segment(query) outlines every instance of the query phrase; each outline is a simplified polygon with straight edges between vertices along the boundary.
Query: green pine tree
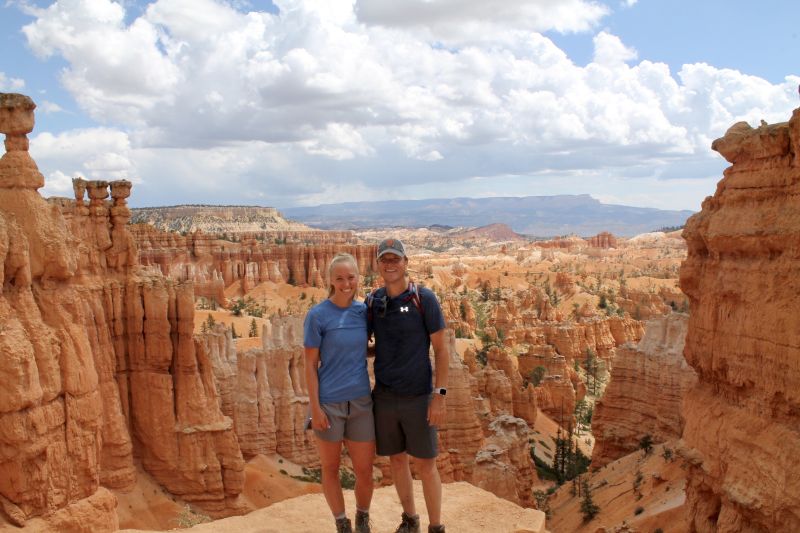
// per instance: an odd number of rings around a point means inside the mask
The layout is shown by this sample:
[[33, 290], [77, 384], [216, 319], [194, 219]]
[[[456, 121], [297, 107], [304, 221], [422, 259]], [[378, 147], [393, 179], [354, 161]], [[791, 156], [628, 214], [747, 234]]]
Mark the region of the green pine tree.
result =
[[593, 501], [591, 490], [588, 481], [585, 477], [582, 481], [581, 491], [583, 496], [580, 507], [581, 512], [583, 516], [584, 522], [589, 522], [599, 513], [600, 509]]

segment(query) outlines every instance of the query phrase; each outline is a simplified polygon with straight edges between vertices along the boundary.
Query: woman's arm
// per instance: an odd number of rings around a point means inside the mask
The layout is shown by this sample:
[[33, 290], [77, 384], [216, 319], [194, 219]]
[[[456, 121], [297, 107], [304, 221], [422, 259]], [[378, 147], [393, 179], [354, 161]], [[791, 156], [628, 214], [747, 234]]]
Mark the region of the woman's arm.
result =
[[305, 347], [305, 366], [306, 382], [308, 390], [311, 410], [312, 422], [312, 428], [321, 431], [328, 429], [330, 426], [327, 417], [321, 407], [319, 399], [319, 385], [318, 368], [320, 359], [319, 356], [319, 348], [315, 348]]

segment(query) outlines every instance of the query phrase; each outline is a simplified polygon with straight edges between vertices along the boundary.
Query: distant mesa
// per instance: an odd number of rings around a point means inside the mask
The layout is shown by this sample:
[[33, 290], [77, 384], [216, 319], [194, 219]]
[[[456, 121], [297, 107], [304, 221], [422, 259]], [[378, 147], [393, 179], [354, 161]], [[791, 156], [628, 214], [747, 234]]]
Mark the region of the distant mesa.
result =
[[514, 232], [528, 236], [545, 237], [569, 235], [591, 236], [606, 231], [623, 238], [657, 230], [663, 227], [682, 226], [693, 212], [688, 210], [666, 210], [605, 204], [585, 194], [576, 195], [408, 200], [369, 202], [353, 202], [305, 207], [282, 208], [281, 212], [288, 218], [321, 229], [363, 229], [397, 227], [419, 228], [428, 227], [434, 232], [434, 227], [480, 227], [504, 223]]
[[182, 233], [191, 233], [198, 230], [208, 233], [217, 234], [227, 232], [243, 233], [269, 230], [292, 231], [309, 231], [314, 229], [300, 223], [288, 221], [275, 207], [207, 205], [177, 205], [175, 206], [142, 208], [132, 209], [131, 224], [144, 223], [149, 224], [163, 231], [170, 231]]

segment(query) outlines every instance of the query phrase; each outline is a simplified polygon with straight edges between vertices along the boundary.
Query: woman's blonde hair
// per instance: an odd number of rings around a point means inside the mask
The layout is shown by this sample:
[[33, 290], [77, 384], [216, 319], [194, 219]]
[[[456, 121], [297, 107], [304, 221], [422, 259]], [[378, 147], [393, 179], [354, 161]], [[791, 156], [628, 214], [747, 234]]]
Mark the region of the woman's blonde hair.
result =
[[332, 281], [333, 270], [336, 265], [343, 263], [349, 263], [352, 267], [355, 273], [357, 282], [356, 290], [354, 290], [351, 296], [351, 300], [354, 298], [358, 290], [360, 282], [358, 265], [355, 258], [350, 253], [337, 253], [331, 260], [328, 267], [327, 272], [328, 297], [331, 297], [335, 291]]

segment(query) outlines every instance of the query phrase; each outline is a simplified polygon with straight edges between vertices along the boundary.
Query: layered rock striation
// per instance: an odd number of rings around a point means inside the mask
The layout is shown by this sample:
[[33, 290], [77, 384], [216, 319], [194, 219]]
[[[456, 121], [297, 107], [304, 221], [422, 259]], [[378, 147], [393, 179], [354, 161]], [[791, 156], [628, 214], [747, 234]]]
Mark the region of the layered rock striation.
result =
[[686, 393], [697, 381], [696, 374], [684, 359], [683, 354], [688, 318], [685, 314], [675, 313], [646, 322], [645, 337], [635, 346], [631, 344], [620, 347], [615, 358], [610, 380], [602, 398], [596, 403], [592, 420], [592, 430], [596, 440], [592, 456], [592, 467], [601, 467], [638, 449], [642, 438], [649, 434], [654, 444], [679, 438], [683, 429], [681, 405]]
[[711, 146], [730, 162], [714, 195], [705, 199], [701, 212], [690, 218], [683, 233], [688, 245], [688, 256], [680, 271], [681, 287], [690, 299], [691, 310], [684, 357], [698, 374], [699, 384], [687, 394], [683, 454], [690, 464], [687, 490], [688, 530], [701, 532], [766, 531], [800, 531], [800, 384], [800, 314], [797, 309], [800, 286], [800, 109], [795, 110], [790, 122], [752, 128], [745, 123], [738, 123]]
[[375, 273], [375, 268], [376, 244], [358, 244], [334, 239], [330, 242], [314, 243], [314, 240], [331, 241], [323, 238], [299, 242], [289, 242], [285, 239], [260, 238], [238, 235], [235, 240], [229, 240], [220, 235], [204, 233], [200, 231], [184, 235], [162, 231], [144, 224], [133, 225], [131, 231], [136, 243], [141, 265], [156, 267], [165, 275], [178, 280], [190, 280], [197, 286], [198, 296], [213, 298], [219, 305], [225, 305], [224, 288], [239, 280], [245, 293], [262, 282], [288, 283], [304, 286], [324, 287], [325, 270], [330, 260], [337, 253], [346, 251], [356, 258], [361, 274]]

